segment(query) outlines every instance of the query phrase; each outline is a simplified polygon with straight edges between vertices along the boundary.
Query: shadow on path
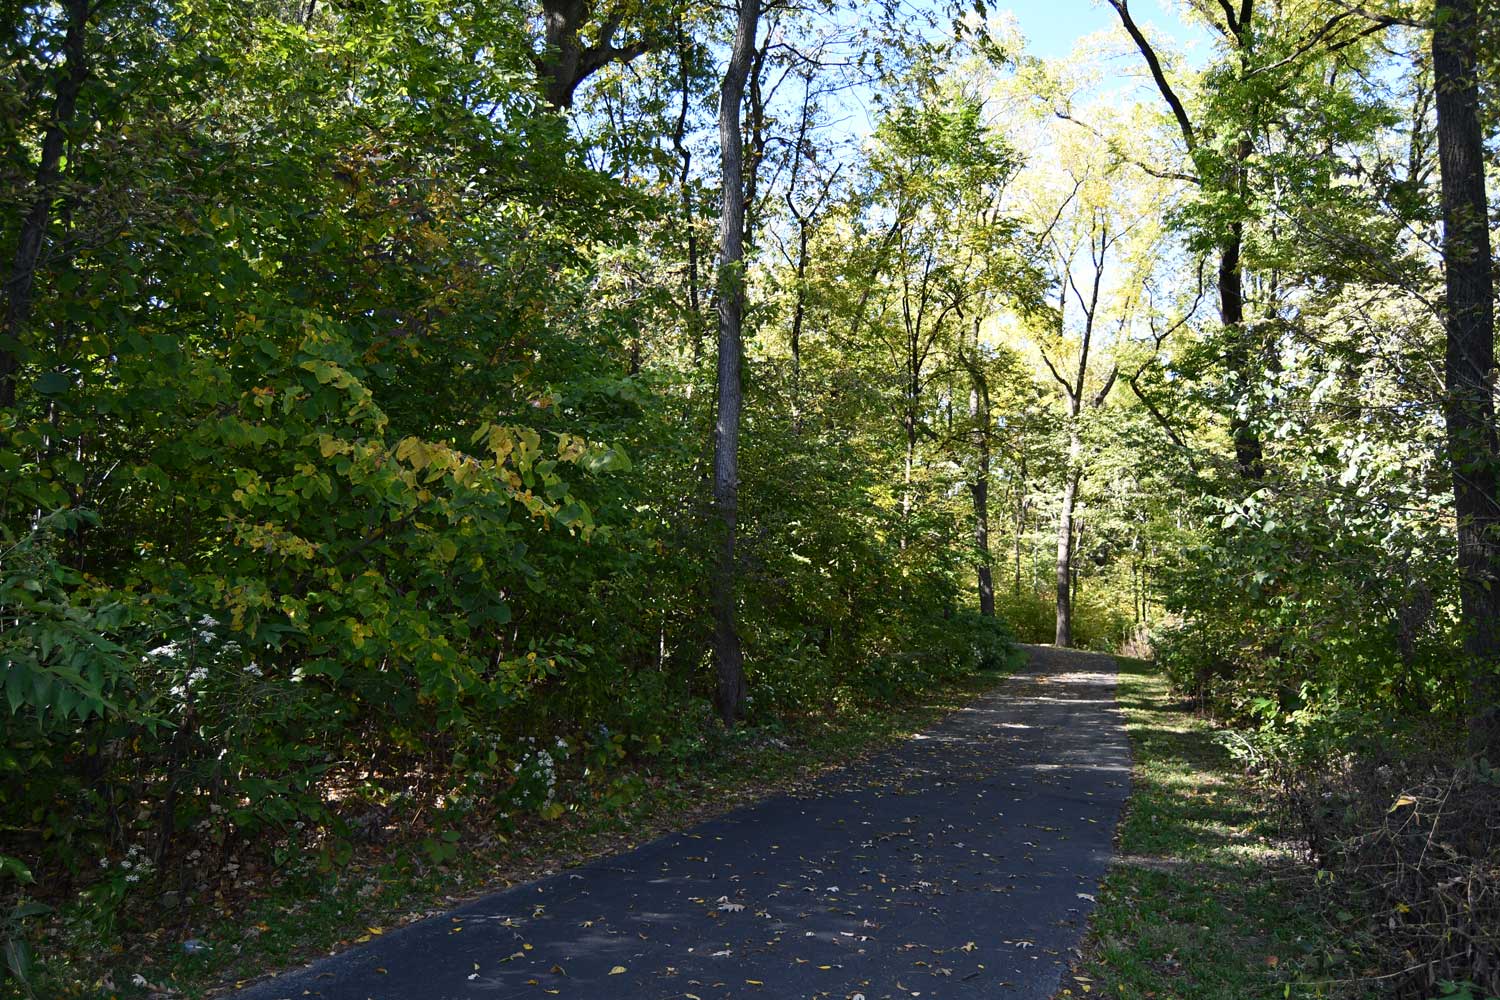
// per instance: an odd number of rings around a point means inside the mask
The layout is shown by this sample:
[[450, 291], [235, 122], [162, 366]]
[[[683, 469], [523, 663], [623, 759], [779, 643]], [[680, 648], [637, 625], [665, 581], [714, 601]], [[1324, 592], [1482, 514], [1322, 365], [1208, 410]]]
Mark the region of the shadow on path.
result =
[[237, 1000], [506, 1000], [510, 998], [795, 998], [1050, 998], [1085, 927], [1129, 782], [1129, 748], [1115, 696], [1115, 663], [1109, 656], [1028, 646], [1029, 665], [930, 730], [851, 768], [826, 776], [804, 795], [774, 797], [629, 852], [493, 895], [236, 994]]

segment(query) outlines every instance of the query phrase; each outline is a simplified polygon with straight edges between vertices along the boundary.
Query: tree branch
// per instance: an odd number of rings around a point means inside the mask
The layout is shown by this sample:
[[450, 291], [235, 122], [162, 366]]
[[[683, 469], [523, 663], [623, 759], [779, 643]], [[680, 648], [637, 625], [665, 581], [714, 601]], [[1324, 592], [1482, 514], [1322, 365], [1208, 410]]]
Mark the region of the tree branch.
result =
[[1116, 10], [1124, 26], [1133, 39], [1146, 62], [1159, 91], [1170, 107], [1182, 133], [1190, 155], [1197, 150], [1196, 134], [1183, 104], [1167, 80], [1161, 64], [1153, 48], [1134, 20], [1128, 9], [1127, 0], [1109, 0], [1110, 5]]

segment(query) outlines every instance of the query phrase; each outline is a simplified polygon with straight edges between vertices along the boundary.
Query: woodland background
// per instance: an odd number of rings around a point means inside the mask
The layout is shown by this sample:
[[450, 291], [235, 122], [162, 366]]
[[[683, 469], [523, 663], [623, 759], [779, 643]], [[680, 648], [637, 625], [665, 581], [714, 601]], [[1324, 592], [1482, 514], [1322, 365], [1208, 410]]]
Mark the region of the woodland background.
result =
[[1179, 690], [1228, 723], [1317, 868], [1338, 874], [1384, 971], [1426, 962], [1388, 985], [1423, 992], [1444, 976], [1500, 990], [1500, 765], [1493, 323], [1496, 12], [1489, 2], [1191, 1], [1181, 13], [1213, 42], [1182, 54], [1111, 0], [1119, 25], [1060, 61], [1037, 58], [1003, 12], [975, 8], [744, 0], [739, 4], [306, 0], [18, 0], [0, 5], [0, 268], [0, 648], [6, 713], [0, 735], [0, 893], [10, 982], [82, 989], [46, 952], [126, 947], [170, 907], [337, 869], [375, 838], [397, 838], [439, 865], [478, 831], [625, 808], [652, 776], [695, 767], [719, 745], [900, 702], [1014, 658], [1013, 638], [1153, 654]]

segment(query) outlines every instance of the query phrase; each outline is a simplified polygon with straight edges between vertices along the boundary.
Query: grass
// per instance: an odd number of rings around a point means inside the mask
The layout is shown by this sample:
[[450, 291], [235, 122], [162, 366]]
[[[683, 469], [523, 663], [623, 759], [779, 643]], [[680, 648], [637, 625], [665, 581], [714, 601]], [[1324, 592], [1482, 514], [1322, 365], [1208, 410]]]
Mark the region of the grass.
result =
[[[184, 998], [214, 996], [261, 976], [350, 946], [468, 899], [630, 847], [812, 779], [818, 774], [895, 743], [962, 706], [997, 681], [992, 672], [949, 683], [903, 705], [853, 705], [781, 730], [742, 730], [719, 737], [707, 752], [675, 768], [639, 771], [638, 795], [627, 804], [576, 806], [554, 820], [528, 819], [507, 836], [478, 824], [464, 832], [452, 857], [435, 864], [418, 841], [366, 846], [344, 864], [332, 865], [308, 858], [242, 894], [195, 902], [176, 911], [138, 914], [128, 924], [107, 932], [90, 923], [82, 903], [65, 908], [42, 929], [36, 997], [139, 997], [161, 994]], [[200, 939], [207, 947], [191, 955], [184, 952], [183, 941]], [[16, 984], [0, 979], [0, 996]]]
[[1309, 894], [1311, 876], [1280, 838], [1263, 794], [1229, 757], [1214, 727], [1172, 696], [1165, 680], [1147, 662], [1120, 657], [1118, 699], [1125, 712], [1135, 758], [1132, 795], [1118, 835], [1118, 859], [1101, 889], [1083, 956], [1058, 996], [1129, 1000], [1223, 1000], [1350, 995], [1350, 985], [1332, 981], [1341, 948]]

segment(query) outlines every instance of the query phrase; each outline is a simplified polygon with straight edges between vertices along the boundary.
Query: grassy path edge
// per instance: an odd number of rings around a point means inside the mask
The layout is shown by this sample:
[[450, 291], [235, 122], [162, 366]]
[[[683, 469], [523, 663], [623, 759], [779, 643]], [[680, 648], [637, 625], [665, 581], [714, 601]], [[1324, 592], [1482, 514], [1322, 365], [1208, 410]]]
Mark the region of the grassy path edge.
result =
[[1133, 755], [1132, 791], [1117, 833], [1117, 857], [1100, 890], [1084, 947], [1058, 992], [1058, 998], [1095, 997], [1123, 1000], [1244, 1000], [1329, 995], [1330, 963], [1339, 960], [1338, 941], [1320, 916], [1316, 901], [1304, 894], [1311, 879], [1287, 843], [1280, 839], [1261, 792], [1227, 754], [1215, 727], [1173, 696], [1165, 680], [1149, 662], [1116, 656], [1119, 666], [1117, 699], [1124, 712]]

